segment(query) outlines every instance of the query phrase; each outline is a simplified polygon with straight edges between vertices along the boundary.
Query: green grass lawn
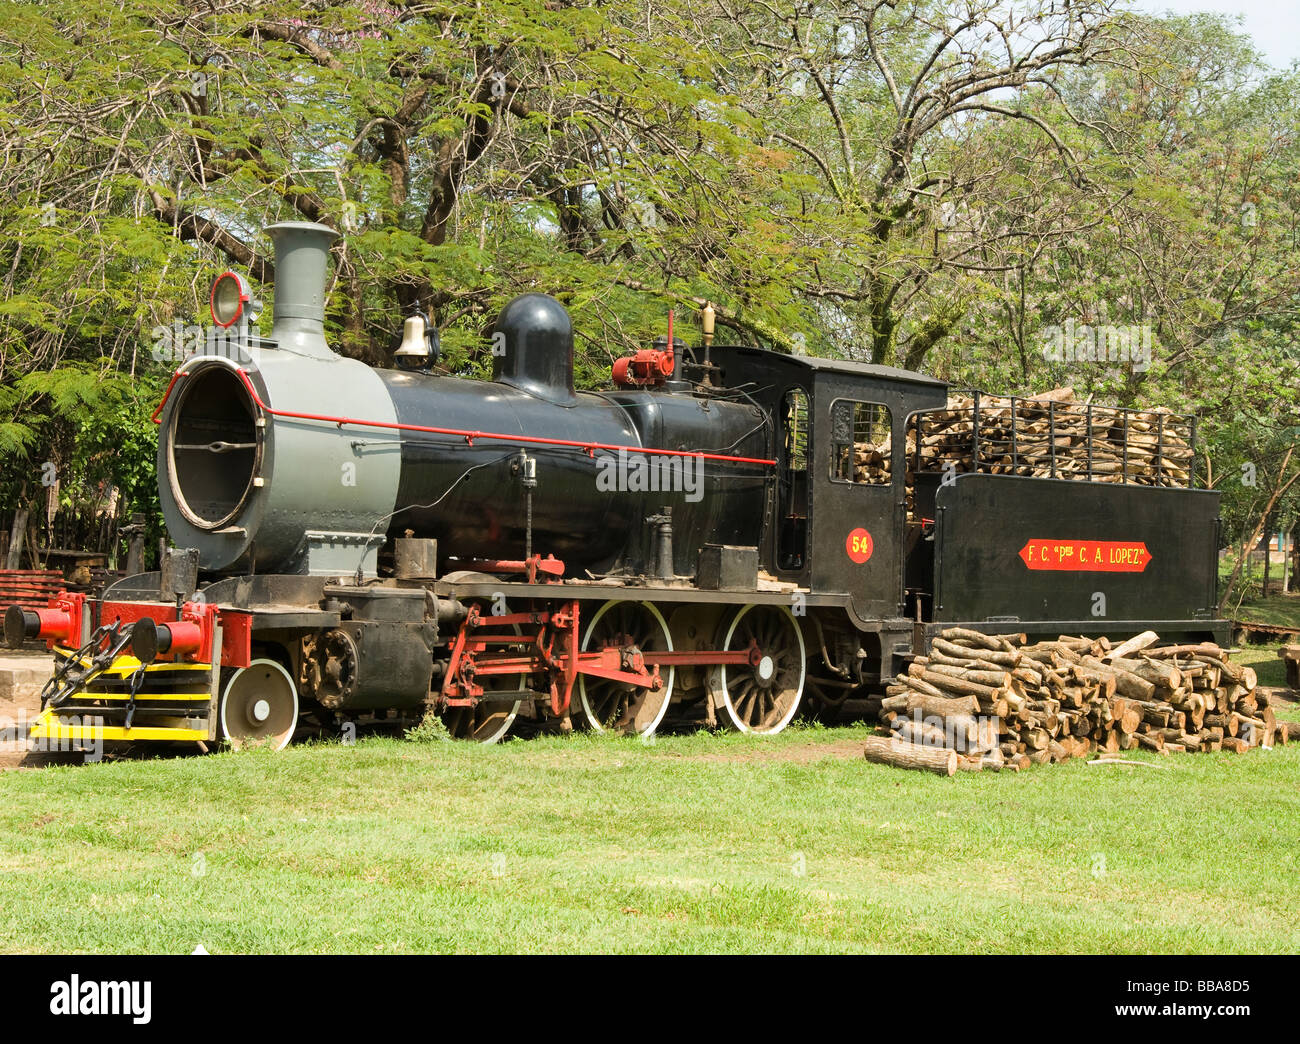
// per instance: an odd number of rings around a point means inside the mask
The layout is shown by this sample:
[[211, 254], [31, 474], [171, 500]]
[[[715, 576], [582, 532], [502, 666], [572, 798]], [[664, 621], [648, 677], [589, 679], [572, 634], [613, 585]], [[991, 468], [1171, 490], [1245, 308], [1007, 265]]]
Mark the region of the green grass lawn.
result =
[[797, 728], [773, 738], [698, 735], [639, 740], [583, 736], [508, 743], [497, 747], [370, 738], [351, 746], [309, 744], [275, 754], [261, 752], [0, 772], [0, 949], [8, 951], [249, 952], [600, 951], [1296, 952], [1300, 943], [1294, 912], [1300, 893], [1300, 745], [1239, 755], [1134, 756], [1163, 768], [1092, 767], [1079, 761], [1015, 774], [961, 773], [950, 779], [813, 754], [860, 739], [868, 730]]
[[1246, 599], [1232, 615], [1235, 620], [1300, 629], [1300, 596], [1295, 595], [1271, 596], [1266, 599], [1257, 597]]
[[1256, 671], [1258, 684], [1266, 686], [1281, 687], [1286, 686], [1285, 665], [1278, 652], [1282, 645], [1250, 644], [1242, 648], [1234, 649], [1232, 657], [1233, 662], [1252, 667]]

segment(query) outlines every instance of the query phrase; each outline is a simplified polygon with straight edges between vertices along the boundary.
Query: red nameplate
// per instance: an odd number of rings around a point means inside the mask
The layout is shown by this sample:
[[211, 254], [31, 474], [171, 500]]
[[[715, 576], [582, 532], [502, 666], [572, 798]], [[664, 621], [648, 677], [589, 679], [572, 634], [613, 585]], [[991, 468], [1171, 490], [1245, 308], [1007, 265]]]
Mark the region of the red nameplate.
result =
[[1030, 570], [1133, 572], [1143, 572], [1153, 557], [1143, 542], [1057, 539], [1034, 539], [1028, 541], [1018, 554]]

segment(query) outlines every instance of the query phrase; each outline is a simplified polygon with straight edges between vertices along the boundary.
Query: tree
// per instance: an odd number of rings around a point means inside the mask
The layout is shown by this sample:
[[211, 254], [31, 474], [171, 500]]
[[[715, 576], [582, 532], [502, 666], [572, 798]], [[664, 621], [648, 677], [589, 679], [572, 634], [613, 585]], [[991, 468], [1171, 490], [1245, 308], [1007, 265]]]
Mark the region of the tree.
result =
[[1031, 152], [1039, 175], [1081, 186], [1087, 181], [1070, 139], [1069, 110], [1056, 103], [1068, 69], [1123, 59], [1124, 52], [1108, 0], [1086, 0], [1061, 7], [1042, 3], [851, 0], [804, 0], [788, 8], [715, 0], [736, 45], [716, 58], [740, 81], [745, 68], [758, 67], [760, 76], [737, 92], [773, 145], [792, 154], [788, 204], [778, 214], [805, 262], [798, 278], [799, 292], [819, 305], [831, 326], [854, 332], [856, 345], [873, 361], [917, 367], [957, 326], [982, 282], [1036, 254], [1045, 243], [1075, 230], [1068, 208], [1043, 208], [1030, 183], [1016, 178], [1000, 148], [1007, 140], [989, 128], [1019, 123], [1031, 133], [1013, 146]]

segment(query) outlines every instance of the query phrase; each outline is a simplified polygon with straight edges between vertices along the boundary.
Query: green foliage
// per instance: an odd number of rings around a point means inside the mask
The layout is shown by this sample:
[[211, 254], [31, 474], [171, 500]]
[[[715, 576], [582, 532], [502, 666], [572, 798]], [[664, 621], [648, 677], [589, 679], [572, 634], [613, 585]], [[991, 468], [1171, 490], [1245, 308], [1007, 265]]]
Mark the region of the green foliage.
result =
[[417, 725], [405, 731], [405, 740], [415, 743], [451, 742], [453, 738], [441, 719], [434, 711], [429, 710]]
[[[327, 313], [332, 345], [376, 365], [389, 362], [405, 315], [422, 307], [441, 328], [449, 372], [486, 376], [493, 315], [518, 292], [551, 291], [571, 308], [578, 332], [577, 376], [586, 387], [606, 383], [609, 362], [664, 331], [670, 306], [687, 338], [699, 303], [717, 304], [721, 340], [908, 365], [965, 385], [1020, 392], [1068, 382], [1095, 402], [1165, 403], [1198, 414], [1215, 475], [1253, 454], [1265, 471], [1297, 427], [1296, 313], [1300, 282], [1293, 246], [1300, 224], [1300, 73], [1263, 70], [1249, 43], [1221, 18], [1117, 15], [1106, 0], [1057, 5], [976, 0], [958, 12], [938, 0], [882, 6], [839, 0], [774, 7], [677, 0], [544, 5], [518, 0], [446, 10], [428, 5], [291, 0], [199, 6], [172, 0], [55, 0], [0, 5], [0, 342], [0, 447], [5, 504], [33, 498], [32, 463], [73, 461], [72, 440], [146, 431], [133, 411], [166, 375], [148, 353], [154, 327], [203, 321], [211, 276], [231, 266], [274, 288], [265, 224], [282, 219], [324, 221], [343, 231]], [[1149, 328], [1155, 357], [1148, 369], [1045, 360], [1043, 332], [1066, 321]], [[137, 446], [111, 478], [143, 507], [151, 458]], [[1249, 524], [1251, 497], [1223, 488], [1231, 533]], [[69, 484], [98, 482], [93, 453]], [[59, 118], [49, 118], [55, 79]]]

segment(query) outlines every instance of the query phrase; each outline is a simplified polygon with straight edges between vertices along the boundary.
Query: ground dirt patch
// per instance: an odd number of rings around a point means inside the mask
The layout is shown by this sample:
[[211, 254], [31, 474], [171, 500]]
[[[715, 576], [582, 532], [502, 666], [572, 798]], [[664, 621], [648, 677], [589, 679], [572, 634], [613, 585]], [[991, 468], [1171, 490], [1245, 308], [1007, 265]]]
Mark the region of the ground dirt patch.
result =
[[667, 757], [689, 761], [716, 763], [735, 762], [780, 762], [804, 764], [828, 758], [847, 759], [863, 757], [863, 743], [859, 740], [833, 739], [829, 738], [792, 746], [772, 747], [755, 746], [743, 749], [733, 749], [716, 753], [684, 754], [670, 753]]

